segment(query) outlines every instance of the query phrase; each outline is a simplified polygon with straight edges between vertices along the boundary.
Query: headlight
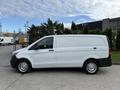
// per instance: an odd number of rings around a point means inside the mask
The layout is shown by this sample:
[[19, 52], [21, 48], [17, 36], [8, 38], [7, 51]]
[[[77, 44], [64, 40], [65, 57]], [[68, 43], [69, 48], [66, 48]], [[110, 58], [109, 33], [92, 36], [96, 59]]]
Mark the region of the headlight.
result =
[[18, 54], [18, 52], [14, 52], [13, 51], [12, 56]]

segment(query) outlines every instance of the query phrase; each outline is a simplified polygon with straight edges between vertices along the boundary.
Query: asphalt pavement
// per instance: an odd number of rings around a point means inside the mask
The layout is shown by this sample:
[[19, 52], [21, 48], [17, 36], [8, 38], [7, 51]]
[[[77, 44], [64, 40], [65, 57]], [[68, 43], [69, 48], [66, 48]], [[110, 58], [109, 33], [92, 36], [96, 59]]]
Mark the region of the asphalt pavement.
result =
[[111, 67], [100, 68], [99, 72], [98, 73], [94, 75], [90, 75], [86, 74], [80, 69], [79, 68], [75, 69], [70, 69], [72, 68], [66, 69], [42, 69], [34, 70], [29, 73], [25, 74], [21, 74], [16, 71], [15, 69], [11, 68], [9, 63], [11, 55], [11, 53], [13, 50], [13, 46], [0, 46], [0, 90], [120, 90], [120, 66], [118, 65], [114, 65]]

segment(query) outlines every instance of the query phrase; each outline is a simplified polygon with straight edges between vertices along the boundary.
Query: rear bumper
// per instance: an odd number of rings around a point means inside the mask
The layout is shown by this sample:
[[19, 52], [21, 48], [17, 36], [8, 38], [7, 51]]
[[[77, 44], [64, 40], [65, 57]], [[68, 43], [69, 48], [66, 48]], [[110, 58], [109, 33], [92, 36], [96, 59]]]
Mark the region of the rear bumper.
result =
[[11, 67], [15, 68], [16, 66], [16, 64], [17, 60], [16, 55], [13, 55], [11, 58], [10, 63]]
[[104, 58], [98, 59], [98, 61], [100, 65], [100, 67], [105, 67], [112, 66], [112, 60], [110, 56], [108, 58]]

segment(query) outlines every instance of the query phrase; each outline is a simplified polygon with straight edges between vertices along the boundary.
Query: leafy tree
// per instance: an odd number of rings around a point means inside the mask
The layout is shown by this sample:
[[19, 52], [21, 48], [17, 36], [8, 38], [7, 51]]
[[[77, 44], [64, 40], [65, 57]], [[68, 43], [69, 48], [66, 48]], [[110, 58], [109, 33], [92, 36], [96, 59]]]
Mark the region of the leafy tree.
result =
[[64, 30], [64, 24], [62, 22], [61, 26], [61, 30]]
[[51, 19], [48, 19], [47, 23], [44, 23], [40, 25], [43, 26], [45, 30], [46, 30], [48, 31], [48, 35], [52, 35], [56, 33], [57, 34], [62, 34], [63, 30], [64, 30], [64, 26], [63, 23], [58, 23], [58, 21], [53, 22]]
[[33, 42], [42, 37], [48, 35], [59, 34], [63, 34], [64, 30], [64, 26], [63, 23], [59, 23], [56, 21], [53, 22], [52, 20], [48, 19], [46, 23], [40, 23], [42, 24], [38, 26], [32, 25], [28, 30], [29, 40], [29, 44], [33, 43]]
[[63, 32], [63, 34], [72, 34], [71, 30], [67, 28], [65, 28]]
[[116, 49], [119, 50], [120, 50], [120, 31], [118, 31], [116, 39]]
[[55, 26], [56, 28], [55, 27], [56, 31], [56, 34], [63, 34], [64, 28], [64, 27], [63, 23], [60, 23]]
[[29, 36], [29, 44], [30, 44], [35, 41], [35, 40], [34, 36], [35, 38], [37, 33], [36, 31], [36, 27], [37, 26], [33, 25], [28, 29], [28, 32], [27, 32]]
[[48, 18], [47, 23], [44, 23], [40, 25], [45, 28], [43, 29], [46, 30], [47, 30], [48, 34], [49, 35], [53, 35], [54, 33], [54, 25], [58, 24], [57, 23], [57, 20], [56, 22], [52, 22], [52, 21], [53, 20], [49, 19]]
[[87, 26], [83, 26], [83, 34], [88, 34], [89, 33], [88, 30]]
[[72, 34], [77, 34], [78, 32], [77, 25], [73, 22], [72, 21], [71, 30]]
[[108, 37], [110, 44], [111, 47], [113, 47], [112, 42], [112, 30], [111, 29], [107, 29], [102, 33]]

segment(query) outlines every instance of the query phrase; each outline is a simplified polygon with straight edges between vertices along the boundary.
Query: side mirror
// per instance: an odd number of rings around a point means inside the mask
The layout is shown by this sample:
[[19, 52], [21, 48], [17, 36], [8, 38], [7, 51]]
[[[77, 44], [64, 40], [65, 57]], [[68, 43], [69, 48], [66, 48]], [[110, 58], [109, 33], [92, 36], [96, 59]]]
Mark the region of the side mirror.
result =
[[37, 50], [40, 49], [39, 46], [37, 46], [33, 48], [35, 49], [33, 50]]

